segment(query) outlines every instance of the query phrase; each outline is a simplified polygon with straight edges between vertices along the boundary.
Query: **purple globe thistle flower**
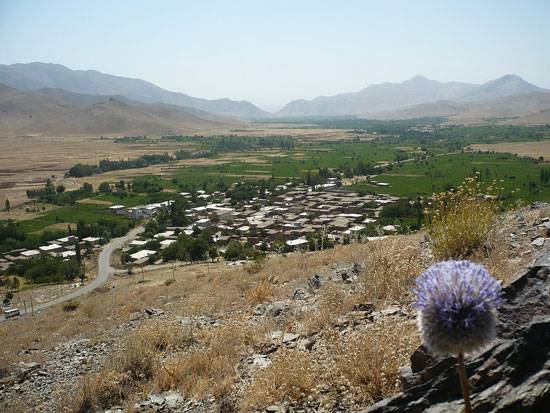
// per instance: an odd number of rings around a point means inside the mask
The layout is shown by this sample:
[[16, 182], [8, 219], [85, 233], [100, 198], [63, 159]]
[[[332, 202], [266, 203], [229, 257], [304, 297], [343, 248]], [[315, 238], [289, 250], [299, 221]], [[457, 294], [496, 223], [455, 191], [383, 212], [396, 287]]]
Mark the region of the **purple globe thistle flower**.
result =
[[500, 302], [500, 285], [483, 267], [468, 261], [446, 261], [434, 264], [417, 278], [415, 292], [417, 296], [418, 324], [425, 344], [432, 353], [440, 355], [453, 355], [474, 351], [488, 344], [496, 337], [496, 319], [495, 308]]

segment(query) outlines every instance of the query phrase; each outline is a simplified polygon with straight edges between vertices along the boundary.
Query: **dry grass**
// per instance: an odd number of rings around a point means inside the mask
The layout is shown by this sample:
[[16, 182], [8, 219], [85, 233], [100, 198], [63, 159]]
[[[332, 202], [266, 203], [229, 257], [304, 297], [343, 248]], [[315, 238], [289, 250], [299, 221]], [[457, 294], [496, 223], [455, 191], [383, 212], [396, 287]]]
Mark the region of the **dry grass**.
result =
[[251, 302], [255, 304], [262, 303], [267, 301], [274, 297], [276, 293], [275, 287], [267, 280], [263, 280], [252, 287], [246, 291], [246, 298]]
[[241, 407], [243, 411], [250, 411], [283, 401], [296, 402], [301, 402], [307, 400], [307, 397], [312, 394], [321, 374], [321, 366], [319, 366], [310, 354], [296, 350], [286, 350], [279, 353], [270, 366], [257, 374], [252, 385], [247, 390], [244, 397], [241, 402]]
[[382, 241], [370, 242], [365, 245], [364, 258], [364, 270], [361, 278], [362, 286], [361, 300], [374, 303], [378, 306], [383, 306], [390, 303], [401, 302], [406, 302], [416, 277], [430, 264], [430, 258], [423, 256], [419, 245], [412, 243], [405, 237], [398, 237]]
[[319, 294], [318, 305], [314, 307], [307, 313], [303, 316], [303, 328], [309, 335], [331, 327], [337, 318], [344, 312], [346, 301], [345, 295], [342, 289], [332, 284], [327, 284], [321, 288]]
[[87, 412], [120, 404], [130, 399], [131, 395], [138, 389], [147, 387], [147, 383], [156, 375], [160, 364], [159, 360], [163, 355], [175, 350], [180, 350], [190, 345], [194, 340], [192, 334], [176, 322], [169, 320], [150, 320], [122, 339], [120, 347], [105, 364], [99, 373], [84, 376], [76, 389], [76, 396], [60, 400], [59, 404], [61, 409], [73, 412]]
[[466, 258], [487, 241], [498, 211], [499, 203], [494, 197], [495, 187], [486, 188], [487, 195], [483, 192], [479, 181], [474, 178], [468, 178], [454, 191], [444, 192], [434, 196], [433, 205], [426, 212], [427, 229], [432, 241], [433, 254], [436, 259], [455, 259]]
[[410, 354], [417, 348], [420, 342], [415, 322], [392, 321], [384, 320], [371, 327], [366, 331], [350, 338], [347, 342], [339, 340], [334, 343], [336, 355], [335, 365], [342, 375], [352, 386], [359, 387], [358, 395], [362, 395], [365, 401], [370, 402], [375, 401], [393, 394], [400, 390], [399, 367], [408, 363]]
[[222, 326], [204, 334], [199, 346], [187, 352], [177, 354], [158, 367], [155, 377], [155, 383], [158, 390], [179, 389], [185, 394], [197, 399], [201, 399], [208, 395], [213, 395], [217, 397], [222, 397], [228, 394], [235, 381], [235, 366], [243, 355], [243, 351], [247, 345], [251, 344], [254, 338], [245, 326], [238, 327], [234, 326]]

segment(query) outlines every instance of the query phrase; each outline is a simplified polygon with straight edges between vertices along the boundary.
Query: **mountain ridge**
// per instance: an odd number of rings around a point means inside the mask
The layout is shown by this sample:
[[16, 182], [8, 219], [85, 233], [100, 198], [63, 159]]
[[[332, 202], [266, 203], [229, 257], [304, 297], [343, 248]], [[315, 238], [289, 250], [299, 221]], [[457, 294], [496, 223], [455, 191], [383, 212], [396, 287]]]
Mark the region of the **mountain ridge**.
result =
[[18, 63], [10, 65], [0, 65], [0, 83], [24, 91], [28, 91], [46, 88], [64, 89], [76, 93], [99, 95], [120, 95], [133, 100], [145, 103], [161, 103], [194, 108], [216, 114], [241, 118], [262, 117], [268, 114], [249, 102], [244, 100], [236, 101], [225, 98], [211, 100], [194, 97], [183, 93], [168, 91], [142, 79], [117, 76], [100, 72], [96, 70], [73, 70], [59, 64], [36, 62], [30, 63]]
[[0, 131], [6, 135], [24, 135], [28, 134], [47, 135], [148, 134], [188, 133], [201, 130], [239, 126], [244, 124], [236, 119], [213, 114], [196, 109], [164, 104], [149, 104], [138, 102], [119, 96], [79, 94], [60, 89], [45, 89], [22, 91], [0, 84]]
[[400, 83], [388, 82], [370, 85], [357, 92], [343, 93], [330, 96], [320, 96], [311, 100], [305, 100], [301, 99], [292, 101], [275, 114], [275, 116], [325, 116], [358, 115], [383, 111], [403, 109], [415, 105], [443, 100], [449, 100], [470, 102], [531, 92], [547, 91], [527, 82], [517, 75], [506, 75], [494, 80], [479, 85], [454, 81], [442, 82], [419, 75]]

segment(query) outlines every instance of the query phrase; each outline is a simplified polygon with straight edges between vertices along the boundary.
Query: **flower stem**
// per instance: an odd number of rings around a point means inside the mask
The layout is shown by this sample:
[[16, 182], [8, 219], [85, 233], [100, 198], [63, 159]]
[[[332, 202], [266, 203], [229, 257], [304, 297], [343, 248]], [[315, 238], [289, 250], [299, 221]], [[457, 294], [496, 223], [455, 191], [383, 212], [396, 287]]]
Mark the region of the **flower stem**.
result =
[[464, 356], [462, 352], [458, 352], [458, 370], [460, 381], [461, 388], [464, 401], [464, 407], [465, 405], [464, 413], [472, 413], [472, 410], [470, 402], [470, 390], [469, 385], [466, 374], [464, 360]]

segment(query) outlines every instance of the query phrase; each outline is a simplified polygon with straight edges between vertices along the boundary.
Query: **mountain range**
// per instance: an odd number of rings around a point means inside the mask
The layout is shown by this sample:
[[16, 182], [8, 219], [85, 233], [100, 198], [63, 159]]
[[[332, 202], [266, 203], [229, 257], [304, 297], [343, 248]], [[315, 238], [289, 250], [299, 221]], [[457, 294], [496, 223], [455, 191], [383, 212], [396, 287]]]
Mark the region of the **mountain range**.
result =
[[197, 109], [220, 115], [242, 118], [255, 118], [264, 116], [268, 114], [248, 101], [236, 101], [228, 99], [209, 100], [190, 96], [182, 93], [168, 91], [144, 80], [110, 75], [93, 70], [72, 70], [60, 64], [36, 62], [25, 64], [0, 65], [0, 83], [22, 91], [28, 91], [49, 88], [62, 89], [81, 94], [104, 95], [119, 95], [135, 101], [147, 103], [161, 103]]
[[80, 94], [61, 89], [44, 88], [30, 91], [22, 91], [0, 84], [0, 136], [33, 134], [42, 135], [60, 135], [157, 134], [189, 133], [200, 130], [241, 126], [242, 122], [236, 119], [213, 114], [196, 109], [164, 104], [150, 104], [133, 101], [123, 96], [115, 96]]
[[107, 74], [92, 70], [73, 70], [58, 64], [36, 62], [25, 64], [0, 65], [0, 100], [0, 134], [102, 134], [144, 134], [177, 133], [239, 125], [243, 125], [242, 120], [313, 116], [353, 116], [377, 119], [391, 119], [433, 117], [444, 117], [455, 123], [497, 122], [518, 123], [550, 123], [550, 90], [538, 87], [515, 75], [509, 75], [481, 84], [458, 82], [441, 82], [418, 75], [404, 82], [372, 84], [357, 92], [318, 97], [311, 100], [294, 100], [274, 114], [263, 111], [250, 102], [225, 99], [208, 100], [166, 90], [146, 81]]
[[332, 96], [321, 96], [309, 101], [305, 100], [298, 100], [291, 102], [282, 108], [276, 115], [288, 117], [297, 116], [320, 116], [365, 115], [376, 116], [378, 112], [401, 109], [420, 104], [440, 101], [475, 102], [509, 96], [534, 92], [550, 92], [527, 82], [518, 76], [514, 75], [507, 75], [500, 78], [480, 85], [457, 82], [441, 82], [421, 76], [417, 76], [402, 83], [389, 83], [373, 84], [355, 93], [344, 93]]

